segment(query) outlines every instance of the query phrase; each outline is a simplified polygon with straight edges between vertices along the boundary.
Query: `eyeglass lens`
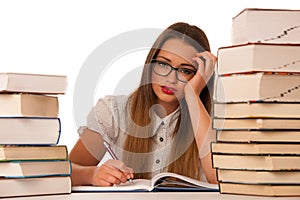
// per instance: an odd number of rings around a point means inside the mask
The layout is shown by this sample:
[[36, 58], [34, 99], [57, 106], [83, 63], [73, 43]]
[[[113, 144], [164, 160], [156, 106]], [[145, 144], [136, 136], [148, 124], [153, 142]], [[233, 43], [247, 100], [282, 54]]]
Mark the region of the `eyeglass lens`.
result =
[[155, 73], [161, 76], [167, 76], [173, 71], [171, 70], [175, 70], [176, 72], [177, 79], [180, 81], [185, 82], [189, 81], [195, 74], [195, 71], [191, 69], [183, 67], [175, 68], [173, 67], [169, 64], [163, 61], [155, 60], [153, 60], [154, 66], [153, 70], [154, 70]]

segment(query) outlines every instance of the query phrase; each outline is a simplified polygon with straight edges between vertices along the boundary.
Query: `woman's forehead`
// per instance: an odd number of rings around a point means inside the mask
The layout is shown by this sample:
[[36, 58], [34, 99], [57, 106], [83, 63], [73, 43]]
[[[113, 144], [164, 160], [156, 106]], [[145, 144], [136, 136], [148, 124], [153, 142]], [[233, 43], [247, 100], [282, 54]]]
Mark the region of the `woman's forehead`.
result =
[[179, 39], [168, 39], [161, 48], [161, 53], [166, 53], [170, 54], [174, 57], [179, 57], [191, 63], [195, 62], [191, 59], [196, 56], [194, 55], [198, 52], [197, 51], [194, 47], [187, 43]]

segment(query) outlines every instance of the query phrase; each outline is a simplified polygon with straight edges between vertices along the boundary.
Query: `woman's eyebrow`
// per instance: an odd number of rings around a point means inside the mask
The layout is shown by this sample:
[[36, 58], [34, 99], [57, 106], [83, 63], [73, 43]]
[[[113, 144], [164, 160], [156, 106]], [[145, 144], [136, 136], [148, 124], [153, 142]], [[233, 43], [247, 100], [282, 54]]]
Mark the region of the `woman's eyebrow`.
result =
[[194, 65], [185, 63], [184, 63], [183, 63], [179, 66], [186, 66], [193, 67], [195, 70], [196, 68]]
[[171, 62], [171, 60], [163, 56], [157, 56], [157, 58], [162, 58], [167, 61], [170, 62]]
[[[157, 58], [161, 58], [169, 62], [170, 64], [171, 62], [171, 60], [170, 59], [163, 56], [157, 56]], [[191, 64], [187, 63], [183, 63], [179, 65], [182, 66], [189, 66], [195, 68], [195, 66]]]

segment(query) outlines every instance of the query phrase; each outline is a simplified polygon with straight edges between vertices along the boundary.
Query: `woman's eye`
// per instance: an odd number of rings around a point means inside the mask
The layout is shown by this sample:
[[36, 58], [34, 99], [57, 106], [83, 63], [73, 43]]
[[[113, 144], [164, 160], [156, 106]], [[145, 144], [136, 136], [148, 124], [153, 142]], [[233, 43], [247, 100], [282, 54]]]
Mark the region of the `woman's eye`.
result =
[[166, 63], [162, 62], [158, 62], [159, 65], [164, 68], [168, 68], [170, 66]]
[[190, 69], [184, 68], [180, 68], [178, 71], [181, 73], [188, 75], [193, 75], [194, 73], [194, 71]]

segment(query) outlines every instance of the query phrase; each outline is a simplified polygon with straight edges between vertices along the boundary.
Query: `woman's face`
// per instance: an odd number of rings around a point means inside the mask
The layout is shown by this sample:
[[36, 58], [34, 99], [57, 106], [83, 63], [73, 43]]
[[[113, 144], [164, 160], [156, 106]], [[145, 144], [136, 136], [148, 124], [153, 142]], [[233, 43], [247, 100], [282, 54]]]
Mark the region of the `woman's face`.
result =
[[[187, 82], [182, 75], [184, 71], [184, 76], [191, 77], [193, 76], [192, 72], [196, 72], [196, 63], [192, 59], [198, 51], [194, 47], [184, 42], [179, 39], [170, 39], [163, 45], [156, 58], [155, 58], [159, 65], [161, 65], [154, 68], [156, 69], [160, 67], [167, 72], [171, 65], [174, 68], [185, 68], [179, 72], [179, 71], [172, 70], [168, 75], [163, 76], [156, 73], [152, 69], [152, 87], [154, 92], [158, 98], [158, 103], [163, 106], [167, 113], [165, 114], [169, 114], [175, 110], [179, 106], [179, 102], [184, 96], [184, 88]], [[177, 77], [182, 80], [185, 80], [184, 82], [180, 81]]]

